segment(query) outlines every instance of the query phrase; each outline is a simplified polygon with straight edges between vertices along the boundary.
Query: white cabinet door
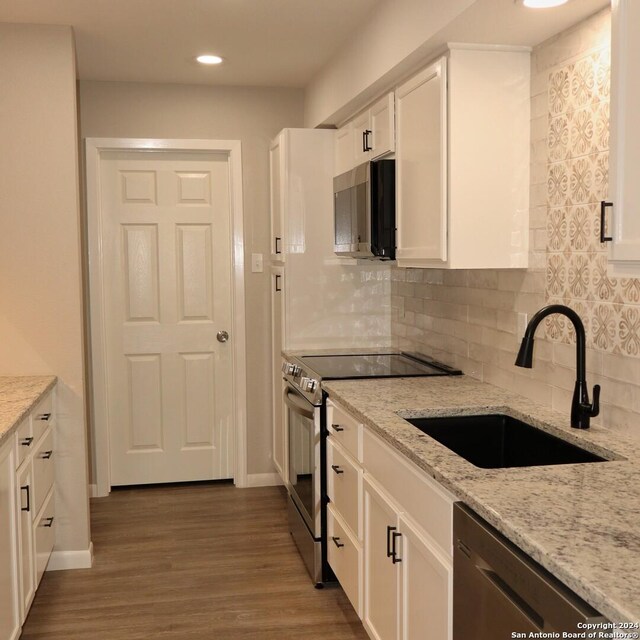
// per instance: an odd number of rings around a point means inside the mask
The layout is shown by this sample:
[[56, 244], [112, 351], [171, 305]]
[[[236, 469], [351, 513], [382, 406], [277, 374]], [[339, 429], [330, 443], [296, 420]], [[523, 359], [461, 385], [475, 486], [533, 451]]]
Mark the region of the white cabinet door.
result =
[[353, 164], [356, 166], [368, 161], [370, 156], [372, 137], [370, 113], [368, 110], [352, 120], [353, 134]]
[[284, 215], [282, 162], [284, 151], [282, 147], [282, 133], [271, 143], [270, 150], [270, 190], [271, 198], [270, 205], [271, 227], [271, 259], [275, 262], [280, 262], [284, 261]]
[[335, 161], [334, 175], [339, 175], [353, 168], [355, 163], [354, 158], [354, 131], [351, 121], [337, 130], [335, 134], [335, 150], [334, 163]]
[[446, 60], [442, 58], [398, 88], [396, 92], [397, 123], [396, 144], [397, 251], [398, 265], [403, 266], [420, 266], [447, 261], [447, 142]]
[[370, 157], [374, 159], [393, 152], [395, 149], [395, 94], [391, 92], [376, 102], [370, 109], [371, 137], [371, 148]]
[[612, 5], [611, 127], [610, 183], [609, 192], [613, 208], [605, 211], [606, 223], [606, 234], [613, 237], [610, 254], [615, 273], [640, 276], [640, 182], [637, 178], [637, 169], [640, 164], [640, 131], [637, 125], [637, 119], [640, 108], [640, 83], [636, 80], [640, 63], [640, 4], [635, 0], [615, 0]]
[[446, 558], [433, 544], [429, 542], [401, 515], [399, 519], [399, 531], [401, 535], [398, 546], [401, 571], [401, 640], [451, 640], [451, 627], [453, 571], [451, 560]]
[[24, 622], [35, 593], [35, 576], [33, 526], [32, 521], [34, 513], [34, 489], [32, 460], [29, 460], [22, 465], [17, 477], [18, 535], [20, 590], [20, 619]]
[[376, 640], [396, 640], [399, 636], [398, 622], [399, 599], [399, 585], [397, 563], [393, 562], [392, 550], [398, 534], [398, 516], [393, 506], [373, 484], [365, 478], [363, 491], [364, 503], [364, 613], [363, 623], [370, 636]]
[[283, 404], [283, 387], [281, 366], [282, 362], [281, 352], [284, 342], [284, 268], [275, 266], [271, 270], [271, 310], [272, 332], [272, 408], [273, 430], [273, 462], [284, 483], [286, 484], [286, 447], [285, 426]]
[[19, 636], [20, 631], [19, 608], [19, 586], [17, 553], [18, 549], [16, 536], [17, 526], [15, 513], [16, 499], [16, 480], [14, 438], [11, 438], [0, 447], [0, 640], [13, 640]]

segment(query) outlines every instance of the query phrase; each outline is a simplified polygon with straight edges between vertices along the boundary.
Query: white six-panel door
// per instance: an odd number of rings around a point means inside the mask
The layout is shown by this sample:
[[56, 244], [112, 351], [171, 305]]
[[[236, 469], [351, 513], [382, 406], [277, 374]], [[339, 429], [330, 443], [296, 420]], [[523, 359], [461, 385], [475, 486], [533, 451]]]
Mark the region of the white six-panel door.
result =
[[231, 334], [227, 343], [216, 340], [219, 331], [231, 332], [231, 259], [229, 169], [228, 154], [172, 152], [115, 151], [102, 154], [100, 183], [103, 230], [106, 353], [111, 485], [120, 485], [230, 478], [234, 476], [232, 355]]

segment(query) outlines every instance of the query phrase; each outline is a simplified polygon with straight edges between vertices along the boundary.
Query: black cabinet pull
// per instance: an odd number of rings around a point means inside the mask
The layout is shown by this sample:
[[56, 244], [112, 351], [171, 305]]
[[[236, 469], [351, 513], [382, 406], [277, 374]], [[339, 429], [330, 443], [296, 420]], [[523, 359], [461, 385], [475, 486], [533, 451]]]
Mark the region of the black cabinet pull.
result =
[[397, 539], [401, 537], [402, 534], [394, 531], [392, 534], [392, 550], [391, 554], [392, 558], [392, 563], [395, 564], [401, 562], [402, 560], [398, 555], [396, 547], [396, 543]]
[[332, 536], [332, 540], [336, 546], [336, 547], [341, 548], [345, 546], [345, 545], [346, 544], [338, 542], [340, 541], [340, 537], [338, 537]]
[[387, 526], [387, 557], [392, 557], [391, 542], [391, 534], [397, 530], [397, 527], [391, 526]]
[[280, 241], [281, 243], [281, 238], [279, 237], [275, 237], [275, 254], [281, 254], [281, 250], [279, 246]]
[[337, 432], [341, 432], [345, 429], [338, 424], [331, 424], [332, 428]]
[[366, 129], [363, 133], [363, 151], [366, 152], [371, 151], [372, 149], [369, 142], [369, 136], [372, 132], [373, 131]]
[[52, 527], [54, 521], [54, 517], [46, 517], [48, 518], [43, 519], [47, 521], [45, 525], [44, 523], [43, 526], [48, 528]]
[[32, 443], [34, 439], [34, 437], [26, 437], [21, 441], [21, 445], [29, 447]]
[[606, 216], [606, 207], [613, 207], [613, 202], [601, 201], [600, 220], [600, 242], [603, 243], [608, 242], [613, 240], [613, 236], [608, 236], [605, 234]]
[[22, 486], [20, 487], [21, 491], [26, 491], [26, 507], [21, 507], [21, 511], [29, 512], [30, 510], [30, 487], [31, 486], [27, 485], [26, 486]]
[[281, 292], [282, 290], [280, 286], [280, 279], [282, 276], [278, 274], [276, 274], [275, 277], [275, 291], [277, 292]]
[[342, 474], [345, 472], [337, 465], [331, 465], [331, 467], [336, 474]]
[[48, 451], [43, 452], [41, 456], [40, 455], [41, 459], [50, 459], [52, 456], [53, 451], [52, 450], [48, 450]]
[[38, 416], [38, 420], [45, 421], [49, 421], [51, 417], [51, 413], [45, 413]]

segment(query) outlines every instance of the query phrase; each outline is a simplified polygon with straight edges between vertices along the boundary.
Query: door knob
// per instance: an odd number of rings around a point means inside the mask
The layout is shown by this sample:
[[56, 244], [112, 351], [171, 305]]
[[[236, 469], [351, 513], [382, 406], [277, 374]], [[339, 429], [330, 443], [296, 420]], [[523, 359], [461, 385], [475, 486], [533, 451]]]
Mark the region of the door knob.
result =
[[229, 338], [229, 335], [227, 331], [219, 331], [216, 336], [218, 341], [222, 343], [227, 342]]

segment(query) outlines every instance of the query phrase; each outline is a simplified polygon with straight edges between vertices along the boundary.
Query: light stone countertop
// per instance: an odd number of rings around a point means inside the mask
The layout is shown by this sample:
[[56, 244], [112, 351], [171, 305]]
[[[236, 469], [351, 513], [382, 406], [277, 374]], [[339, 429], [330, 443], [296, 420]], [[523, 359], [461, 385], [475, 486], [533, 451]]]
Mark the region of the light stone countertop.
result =
[[53, 376], [0, 376], [0, 446], [14, 433], [18, 425], [43, 395], [55, 385], [57, 378]]
[[[569, 428], [569, 416], [542, 407], [520, 396], [464, 376], [325, 381], [323, 387], [331, 397], [397, 450], [434, 478], [610, 620], [640, 622], [640, 443], [602, 427], [593, 426], [587, 431]], [[483, 469], [476, 467], [406, 422], [403, 417], [488, 414], [499, 412], [508, 414], [613, 460], [609, 462], [505, 469]]]

